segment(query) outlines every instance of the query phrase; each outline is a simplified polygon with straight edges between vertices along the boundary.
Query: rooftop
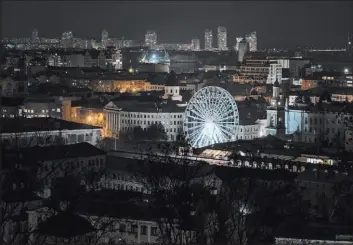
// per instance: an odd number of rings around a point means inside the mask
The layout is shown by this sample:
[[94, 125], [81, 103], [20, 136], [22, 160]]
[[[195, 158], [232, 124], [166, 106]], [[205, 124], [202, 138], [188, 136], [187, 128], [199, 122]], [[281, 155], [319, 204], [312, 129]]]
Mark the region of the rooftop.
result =
[[329, 103], [319, 103], [315, 105], [299, 105], [289, 106], [289, 109], [296, 110], [300, 110], [309, 111], [315, 113], [327, 112], [338, 113], [346, 113], [353, 114], [353, 103], [343, 102], [333, 102]]
[[102, 129], [98, 127], [85, 124], [67, 121], [59, 119], [51, 118], [16, 118], [10, 119], [9, 118], [2, 119], [2, 133], [13, 133], [36, 132], [50, 131], [59, 130], [74, 130], [95, 129]]
[[169, 113], [174, 112], [179, 112], [181, 113], [185, 111], [185, 107], [178, 107], [177, 102], [171, 101], [164, 101], [157, 97], [151, 96], [123, 96], [115, 99], [111, 101], [117, 108], [121, 108], [123, 111], [136, 112], [161, 112], [161, 113], [165, 112]]
[[[20, 159], [18, 161], [24, 160], [23, 163], [26, 164], [34, 164], [38, 162], [66, 159], [85, 157], [103, 155], [107, 154], [105, 152], [90, 144], [85, 142], [81, 143], [66, 145], [62, 145], [40, 146], [36, 146], [32, 147], [22, 148], [14, 151]], [[4, 155], [12, 156], [11, 153], [14, 153], [10, 150], [4, 152]]]
[[309, 223], [304, 225], [292, 224], [284, 224], [280, 225], [275, 237], [301, 239], [327, 240], [331, 240], [332, 241], [336, 240], [336, 235], [352, 235], [352, 227], [348, 226], [340, 226], [333, 224], [321, 224]]
[[[239, 124], [242, 125], [254, 125], [258, 119], [262, 119], [266, 118], [266, 108], [261, 106], [254, 102], [253, 104], [251, 101], [245, 101], [243, 102], [237, 102], [238, 109], [239, 113]], [[265, 107], [265, 103], [263, 103], [264, 105]]]
[[1, 97], [1, 106], [6, 107], [17, 107], [23, 104], [24, 98], [14, 97]]

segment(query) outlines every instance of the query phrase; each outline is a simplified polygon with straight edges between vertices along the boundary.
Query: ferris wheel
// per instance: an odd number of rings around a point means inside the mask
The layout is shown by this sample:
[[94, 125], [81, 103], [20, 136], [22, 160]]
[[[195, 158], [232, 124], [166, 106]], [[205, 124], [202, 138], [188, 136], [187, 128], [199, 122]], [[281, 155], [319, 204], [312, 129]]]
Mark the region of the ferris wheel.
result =
[[184, 131], [192, 146], [198, 148], [214, 144], [228, 142], [234, 140], [239, 123], [239, 115], [237, 106], [235, 101], [229, 92], [222, 88], [214, 86], [209, 86], [201, 89], [193, 95], [186, 108], [184, 120]]

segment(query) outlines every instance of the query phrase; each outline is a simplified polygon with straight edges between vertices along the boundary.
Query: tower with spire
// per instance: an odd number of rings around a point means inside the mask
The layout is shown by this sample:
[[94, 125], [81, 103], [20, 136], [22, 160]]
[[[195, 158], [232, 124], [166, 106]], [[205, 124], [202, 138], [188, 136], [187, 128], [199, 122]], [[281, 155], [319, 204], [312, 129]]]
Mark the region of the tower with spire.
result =
[[275, 136], [279, 138], [284, 138], [285, 136], [285, 102], [283, 97], [280, 93], [281, 89], [278, 81], [277, 79], [273, 85], [273, 95], [271, 99], [270, 104], [267, 108], [267, 119], [266, 134]]
[[165, 92], [164, 97], [166, 98], [170, 98], [171, 100], [178, 101], [182, 101], [182, 97], [180, 94], [180, 85], [178, 80], [176, 76], [176, 74], [173, 70], [167, 75], [165, 85]]

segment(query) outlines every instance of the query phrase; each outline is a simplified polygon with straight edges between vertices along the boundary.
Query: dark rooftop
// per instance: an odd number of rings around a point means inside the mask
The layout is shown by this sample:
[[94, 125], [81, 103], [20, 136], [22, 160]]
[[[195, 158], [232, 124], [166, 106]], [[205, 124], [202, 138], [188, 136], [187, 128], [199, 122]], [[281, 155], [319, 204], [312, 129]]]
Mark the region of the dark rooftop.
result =
[[104, 99], [99, 98], [95, 98], [93, 99], [80, 100], [72, 101], [71, 103], [71, 107], [77, 107], [92, 108], [96, 108], [100, 109], [104, 107], [108, 102]]
[[120, 96], [111, 101], [118, 107], [121, 108], [125, 111], [136, 112], [162, 112], [160, 113], [167, 112], [183, 112], [185, 111], [185, 107], [179, 107], [177, 106], [177, 102], [171, 101], [166, 101], [162, 100], [156, 96]]
[[10, 133], [33, 132], [38, 132], [58, 130], [70, 130], [91, 129], [102, 129], [98, 127], [85, 124], [67, 121], [59, 119], [51, 118], [16, 118], [10, 119], [9, 118], [2, 119], [2, 133]]
[[[105, 155], [105, 152], [90, 144], [85, 142], [80, 143], [67, 145], [38, 146], [23, 148], [21, 148], [15, 151], [22, 160], [23, 158], [25, 164], [31, 164], [39, 162], [55, 160], [64, 159], [76, 158], [81, 157], [87, 157], [101, 155]], [[5, 156], [7, 153], [11, 154], [11, 150], [3, 152]]]
[[325, 240], [329, 240], [333, 241], [336, 240], [336, 235], [353, 235], [353, 229], [352, 227], [333, 225], [335, 224], [318, 224], [310, 223], [302, 225], [294, 224], [283, 224], [279, 226], [279, 230], [277, 232], [276, 237], [286, 238], [303, 239]]
[[6, 107], [17, 107], [23, 104], [24, 98], [14, 97], [1, 97], [1, 106]]

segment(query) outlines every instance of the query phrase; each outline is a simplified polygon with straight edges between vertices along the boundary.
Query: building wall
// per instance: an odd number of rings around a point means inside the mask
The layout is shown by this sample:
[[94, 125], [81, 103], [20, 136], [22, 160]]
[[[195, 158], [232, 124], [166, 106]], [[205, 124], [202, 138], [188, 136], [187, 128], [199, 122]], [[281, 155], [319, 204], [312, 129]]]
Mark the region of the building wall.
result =
[[259, 124], [256, 124], [252, 125], [240, 125], [238, 126], [238, 130], [235, 139], [238, 140], [252, 140], [260, 137], [260, 126]]
[[131, 92], [148, 91], [151, 87], [151, 83], [146, 81], [147, 80], [115, 80], [113, 84], [114, 90], [118, 90], [121, 92]]
[[330, 142], [334, 142], [338, 141], [343, 147], [344, 142], [346, 125], [345, 127], [344, 121], [348, 119], [345, 119], [352, 116], [350, 115], [340, 115], [334, 112], [312, 112], [296, 109], [290, 109], [286, 111], [286, 134], [291, 134], [296, 133], [296, 140], [304, 142], [313, 143], [317, 140], [321, 141], [321, 138], [325, 138]]
[[182, 112], [134, 112], [120, 111], [106, 110], [107, 122], [107, 132], [111, 132], [118, 136], [120, 132], [125, 132], [132, 131], [134, 127], [140, 127], [145, 131], [151, 124], [157, 124], [161, 123], [164, 127], [169, 140], [172, 141], [176, 140], [178, 135], [182, 134], [183, 121], [184, 113]]
[[6, 78], [0, 81], [0, 94], [3, 96], [24, 96], [28, 95], [28, 80], [22, 81], [17, 81], [9, 77]]
[[80, 130], [56, 130], [40, 132], [34, 132], [12, 133], [2, 133], [1, 137], [4, 144], [15, 145], [19, 147], [29, 147], [39, 145], [49, 145], [53, 143], [53, 141], [57, 140], [62, 139], [64, 144], [73, 144], [82, 142], [86, 142], [95, 145], [98, 143], [101, 138], [101, 129], [82, 129]]

